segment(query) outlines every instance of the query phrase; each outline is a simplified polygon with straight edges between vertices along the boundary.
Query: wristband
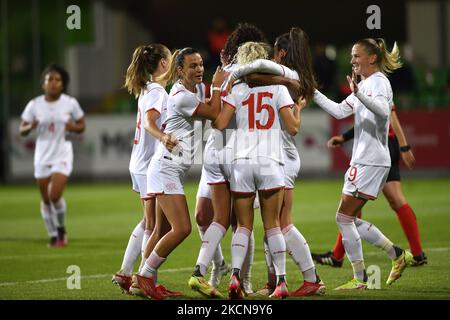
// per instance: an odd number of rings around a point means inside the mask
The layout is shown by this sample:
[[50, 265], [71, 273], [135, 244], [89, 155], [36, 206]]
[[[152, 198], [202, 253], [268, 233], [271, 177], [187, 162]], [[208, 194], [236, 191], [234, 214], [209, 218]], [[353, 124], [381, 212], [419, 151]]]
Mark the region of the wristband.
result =
[[404, 145], [406, 146], [401, 146], [400, 148], [400, 152], [406, 152], [410, 151], [411, 148], [410, 145]]
[[221, 91], [220, 87], [214, 87], [213, 86], [212, 91], [219, 91], [220, 92]]

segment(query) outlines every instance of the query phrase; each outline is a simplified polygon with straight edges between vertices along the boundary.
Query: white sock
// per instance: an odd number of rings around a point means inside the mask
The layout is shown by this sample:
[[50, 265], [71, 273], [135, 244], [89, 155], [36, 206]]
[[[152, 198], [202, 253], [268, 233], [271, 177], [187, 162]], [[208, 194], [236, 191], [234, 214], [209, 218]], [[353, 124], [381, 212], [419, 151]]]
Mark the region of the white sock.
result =
[[[219, 223], [213, 222], [206, 231], [203, 235], [202, 245], [200, 249], [196, 265], [200, 265], [200, 271], [204, 277], [207, 267], [217, 252], [217, 247], [220, 246], [220, 242], [224, 235], [227, 230], [221, 225]], [[220, 263], [215, 262], [215, 265], [218, 267], [222, 261], [218, 262]]]
[[248, 248], [251, 231], [243, 227], [238, 227], [232, 239], [231, 244], [232, 268], [241, 270]]
[[366, 281], [365, 276], [365, 268], [364, 261], [360, 260], [356, 260], [351, 262], [354, 273], [354, 278], [361, 281]]
[[345, 250], [346, 254], [352, 265], [354, 273], [354, 277], [359, 280], [364, 280], [361, 278], [361, 273], [364, 269], [364, 262], [362, 248], [361, 239], [356, 226], [354, 222], [355, 221], [355, 217], [348, 216], [341, 213], [337, 213], [336, 217], [336, 221], [340, 231], [342, 235], [342, 240]]
[[286, 244], [281, 231], [279, 227], [276, 228], [273, 228], [265, 232], [267, 239], [268, 244], [273, 261], [274, 266], [277, 277], [286, 275]]
[[253, 263], [254, 255], [254, 250], [255, 244], [254, 237], [254, 233], [252, 232], [249, 239], [249, 244], [246, 256], [242, 266], [241, 273], [242, 279], [245, 279], [250, 280], [251, 276], [251, 268]]
[[220, 267], [222, 264], [224, 260], [224, 259], [221, 247], [221, 243], [219, 242], [217, 246], [215, 251], [214, 252], [213, 260], [212, 261], [214, 267]]
[[52, 218], [52, 214], [51, 207], [50, 205], [46, 205], [45, 203], [41, 201], [40, 208], [41, 215], [44, 221], [48, 234], [49, 237], [55, 237], [57, 236], [57, 232], [56, 225], [55, 226], [54, 221]]
[[264, 236], [264, 252], [266, 263], [268, 269], [268, 273], [275, 274], [275, 271], [271, 254], [270, 255], [270, 250], [267, 242], [267, 238], [268, 237]]
[[62, 196], [57, 202], [51, 202], [51, 206], [53, 207], [53, 211], [55, 214], [55, 222], [57, 227], [64, 227], [65, 223], [65, 219], [67, 208], [65, 200]]
[[152, 230], [145, 229], [144, 233], [141, 246], [141, 263], [139, 268], [139, 272], [141, 270], [144, 265], [146, 259], [144, 255], [147, 244], [152, 233]]
[[356, 218], [355, 220], [355, 224], [357, 228], [359, 235], [360, 233], [361, 238], [373, 245], [385, 251], [392, 260], [396, 259], [396, 255], [395, 250], [391, 241], [374, 225], [364, 220]]
[[208, 228], [208, 227], [201, 226], [197, 225], [197, 226], [199, 233], [200, 238], [203, 242], [203, 237]]
[[148, 258], [139, 274], [144, 277], [153, 277], [154, 282], [156, 285], [157, 281], [157, 271], [161, 265], [165, 262], [166, 258], [161, 257], [153, 250]]
[[141, 248], [144, 232], [144, 222], [143, 220], [138, 223], [130, 236], [124, 256], [121, 268], [122, 272], [127, 275], [131, 275], [133, 271], [133, 266], [139, 256], [141, 252]]
[[305, 281], [316, 283], [315, 266], [311, 254], [309, 246], [307, 242], [303, 236], [296, 227], [292, 224], [291, 224], [282, 230], [283, 236], [286, 243], [286, 248], [288, 252], [301, 271], [304, 277]]
[[[214, 252], [214, 257], [213, 255], [212, 261], [214, 266], [217, 267], [221, 266], [221, 265], [224, 260], [220, 242], [219, 243]], [[202, 241], [205, 233], [209, 227], [210, 225], [206, 227], [197, 225], [199, 232], [200, 237]]]

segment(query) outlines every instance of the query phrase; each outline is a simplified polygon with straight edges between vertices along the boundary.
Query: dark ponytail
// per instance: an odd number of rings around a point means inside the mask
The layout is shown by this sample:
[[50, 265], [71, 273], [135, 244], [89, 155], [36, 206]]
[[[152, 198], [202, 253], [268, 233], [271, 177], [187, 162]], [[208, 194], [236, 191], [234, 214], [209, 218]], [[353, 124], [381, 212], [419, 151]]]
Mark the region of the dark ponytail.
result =
[[295, 27], [288, 32], [280, 36], [276, 39], [275, 45], [279, 50], [283, 49], [287, 53], [282, 62], [284, 65], [294, 70], [298, 73], [301, 86], [300, 95], [308, 101], [312, 99], [317, 83], [315, 79], [312, 64], [312, 58], [310, 50], [308, 36], [302, 29]]

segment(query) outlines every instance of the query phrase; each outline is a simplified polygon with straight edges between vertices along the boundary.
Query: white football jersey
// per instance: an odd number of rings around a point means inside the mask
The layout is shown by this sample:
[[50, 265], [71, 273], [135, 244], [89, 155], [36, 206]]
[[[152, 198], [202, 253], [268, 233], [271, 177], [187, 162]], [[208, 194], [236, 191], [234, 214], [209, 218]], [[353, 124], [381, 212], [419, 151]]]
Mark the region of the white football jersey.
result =
[[145, 130], [144, 125], [146, 117], [146, 113], [151, 110], [155, 110], [160, 114], [160, 118], [156, 122], [157, 126], [161, 129], [163, 123], [166, 115], [168, 95], [163, 87], [156, 83], [152, 82], [147, 84], [147, 87], [143, 90], [138, 99], [137, 123], [136, 126], [134, 142], [130, 160], [129, 169], [132, 173], [145, 175], [150, 161], [156, 150], [158, 142], [154, 137]]
[[279, 112], [283, 107], [291, 107], [294, 103], [286, 87], [279, 85], [264, 86], [251, 88], [246, 83], [241, 83], [234, 86], [230, 94], [223, 98], [223, 101], [234, 107], [235, 111], [237, 128], [235, 142], [235, 150], [233, 160], [240, 159], [255, 159], [258, 157], [265, 157], [279, 162], [284, 164], [283, 149], [283, 145]]
[[[299, 80], [299, 75], [296, 71], [285, 66], [269, 60], [265, 59], [258, 59], [245, 65], [236, 66], [230, 70], [232, 79], [236, 79], [252, 73], [266, 73], [278, 75], [285, 77], [290, 79]], [[283, 145], [286, 152], [291, 153], [297, 153], [295, 141], [294, 137], [289, 134], [284, 128], [284, 124], [282, 122], [283, 136]]]
[[[214, 128], [211, 129], [211, 133], [208, 139], [206, 144], [205, 149], [213, 148], [219, 150], [223, 149], [226, 145], [230, 147], [233, 143], [233, 137], [232, 130], [236, 128], [236, 124], [235, 117], [233, 114], [233, 118], [230, 121], [226, 129], [222, 131]], [[225, 97], [226, 93], [225, 89], [228, 87], [229, 77], [224, 82], [221, 87], [221, 97]], [[236, 64], [229, 64], [223, 68], [225, 72], [232, 73], [235, 68], [236, 68]]]
[[39, 96], [29, 102], [25, 108], [21, 116], [22, 120], [31, 123], [34, 119], [39, 122], [37, 129], [37, 138], [34, 157], [34, 165], [54, 165], [63, 161], [71, 162], [73, 158], [72, 142], [66, 140], [66, 133], [65, 126], [67, 122], [71, 120], [76, 121], [80, 120], [84, 115], [84, 113], [76, 99], [65, 94], [61, 94], [60, 98], [57, 101], [51, 102], [46, 101], [44, 95]]
[[172, 160], [175, 163], [185, 167], [190, 167], [192, 163], [195, 154], [202, 142], [202, 137], [201, 133], [202, 121], [195, 117], [196, 110], [200, 104], [205, 102], [205, 87], [203, 83], [196, 86], [196, 92], [194, 93], [188, 90], [178, 81], [173, 86], [169, 94], [167, 105], [167, 113], [166, 120], [164, 124], [164, 132], [172, 135], [178, 140], [178, 144], [170, 153], [167, 149], [161, 142], [158, 146], [156, 155], [159, 159], [164, 158]]
[[[290, 135], [285, 128], [283, 121], [281, 124], [282, 125], [282, 129], [283, 147], [287, 153], [291, 154], [295, 156], [298, 154], [295, 141], [294, 136]], [[292, 70], [285, 66], [281, 66], [285, 73], [285, 76], [290, 79], [299, 80], [299, 78], [298, 73], [294, 70]]]
[[[365, 165], [390, 167], [391, 163], [388, 145], [389, 116], [384, 119], [376, 115], [362, 104], [358, 98], [352, 94], [345, 99], [348, 106], [352, 108], [354, 113], [355, 129], [354, 140], [351, 164], [357, 163]], [[380, 72], [376, 72], [358, 84], [359, 90], [366, 95], [373, 98], [380, 96], [384, 96], [387, 100], [389, 104], [389, 115], [393, 104], [393, 95], [390, 83], [386, 76]]]

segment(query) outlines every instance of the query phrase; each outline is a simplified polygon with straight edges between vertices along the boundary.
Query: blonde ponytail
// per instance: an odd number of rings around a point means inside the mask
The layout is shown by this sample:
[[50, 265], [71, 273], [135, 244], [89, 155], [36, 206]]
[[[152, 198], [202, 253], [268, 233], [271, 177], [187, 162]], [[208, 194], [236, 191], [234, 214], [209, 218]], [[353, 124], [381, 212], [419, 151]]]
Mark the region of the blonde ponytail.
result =
[[386, 74], [387, 73], [391, 73], [397, 69], [401, 68], [402, 64], [400, 60], [400, 54], [399, 49], [396, 42], [394, 42], [394, 45], [391, 52], [387, 52], [386, 45], [384, 39], [378, 38], [376, 41], [381, 50], [382, 54], [382, 57], [379, 66], [381, 71]]
[[181, 50], [177, 48], [172, 55], [172, 59], [169, 67], [167, 71], [159, 77], [155, 81], [167, 83], [167, 85], [170, 85], [174, 83], [178, 80], [178, 76], [176, 68], [177, 63], [176, 62], [178, 57]]
[[169, 85], [175, 83], [180, 77], [178, 73], [178, 67], [183, 68], [185, 56], [190, 54], [199, 53], [199, 51], [191, 47], [187, 47], [183, 49], [178, 49], [174, 52], [172, 56], [172, 60], [170, 65], [168, 71], [156, 79], [156, 81], [160, 81], [165, 82]]
[[152, 74], [157, 70], [160, 59], [167, 59], [170, 53], [169, 49], [165, 46], [161, 44], [152, 44], [144, 46], [143, 45], [136, 48], [133, 54], [131, 63], [127, 69], [124, 86], [130, 94], [132, 94], [137, 98], [146, 86], [147, 82], [152, 80]]

